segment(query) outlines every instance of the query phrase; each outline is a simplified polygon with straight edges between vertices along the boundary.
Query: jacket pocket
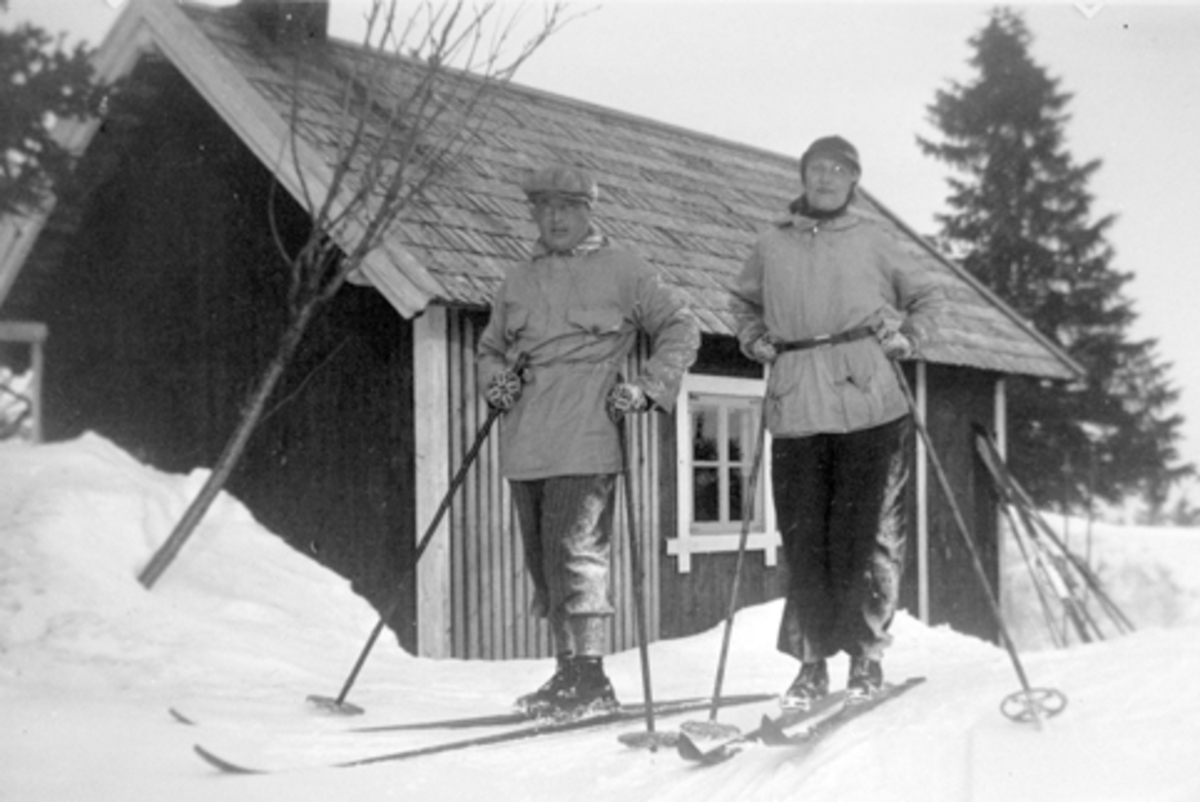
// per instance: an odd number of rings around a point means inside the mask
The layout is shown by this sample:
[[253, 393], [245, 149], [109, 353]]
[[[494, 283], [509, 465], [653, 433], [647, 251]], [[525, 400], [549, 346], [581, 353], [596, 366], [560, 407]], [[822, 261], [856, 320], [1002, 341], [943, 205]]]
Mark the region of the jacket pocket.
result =
[[568, 323], [575, 327], [597, 335], [609, 335], [619, 333], [624, 325], [624, 318], [618, 309], [600, 309], [574, 308], [568, 310], [566, 316]]
[[515, 302], [508, 302], [504, 311], [505, 337], [508, 342], [515, 342], [519, 336], [528, 326], [530, 314], [527, 308]]
[[875, 420], [882, 414], [884, 382], [881, 378], [881, 372], [889, 369], [886, 358], [874, 343], [865, 341], [840, 348], [838, 364], [839, 380], [850, 386], [858, 401], [847, 398], [848, 411], [853, 419], [853, 424], [859, 425]]

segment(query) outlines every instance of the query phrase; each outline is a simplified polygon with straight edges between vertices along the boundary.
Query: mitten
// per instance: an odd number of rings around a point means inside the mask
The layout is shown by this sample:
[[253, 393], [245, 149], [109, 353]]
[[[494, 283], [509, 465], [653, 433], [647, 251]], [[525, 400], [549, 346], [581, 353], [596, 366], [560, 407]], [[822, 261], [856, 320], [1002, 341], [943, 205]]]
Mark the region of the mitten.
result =
[[522, 388], [521, 379], [517, 373], [511, 370], [504, 370], [493, 377], [485, 391], [485, 399], [490, 406], [498, 410], [506, 412], [513, 407], [521, 394]]
[[618, 383], [611, 390], [605, 402], [610, 419], [614, 422], [620, 422], [626, 414], [648, 410], [649, 401], [647, 396], [640, 386], [630, 383]]

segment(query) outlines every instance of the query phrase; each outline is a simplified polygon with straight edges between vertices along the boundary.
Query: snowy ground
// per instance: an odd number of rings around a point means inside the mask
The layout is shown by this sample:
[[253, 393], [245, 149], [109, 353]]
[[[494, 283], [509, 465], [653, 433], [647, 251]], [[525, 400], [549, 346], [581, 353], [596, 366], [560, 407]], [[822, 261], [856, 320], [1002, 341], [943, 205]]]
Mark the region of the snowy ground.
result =
[[[263, 530], [239, 503], [225, 496], [153, 592], [143, 590], [134, 578], [204, 477], [168, 475], [148, 469], [101, 437], [46, 446], [0, 444], [0, 801], [69, 800], [494, 800], [872, 800], [1119, 800], [1200, 801], [1200, 683], [1200, 530], [1094, 529], [1091, 549], [1107, 588], [1140, 629], [1133, 635], [1063, 650], [1023, 650], [1021, 660], [1033, 685], [1058, 689], [1070, 699], [1068, 709], [1040, 730], [1008, 721], [997, 708], [1020, 685], [1005, 651], [901, 615], [885, 666], [890, 678], [926, 675], [925, 685], [806, 751], [758, 747], [716, 767], [696, 768], [669, 752], [632, 751], [618, 743], [614, 729], [352, 769], [297, 769], [267, 776], [218, 775], [191, 752], [193, 742], [270, 761], [352, 758], [429, 743], [440, 734], [348, 735], [346, 727], [498, 711], [549, 676], [550, 661], [473, 662], [415, 659], [386, 642], [376, 647], [350, 697], [368, 712], [357, 720], [318, 714], [304, 700], [309, 693], [336, 695], [377, 617], [343, 582]], [[772, 649], [779, 604], [746, 609], [736, 620], [726, 692], [779, 691], [794, 667]], [[652, 645], [656, 697], [711, 694], [720, 628], [696, 637]], [[606, 662], [620, 697], [630, 702], [641, 695], [637, 651], [615, 655]], [[763, 710], [722, 711], [721, 721], [748, 726]], [[166, 713], [172, 705], [201, 721], [200, 727], [180, 724]], [[701, 714], [658, 721], [667, 731]]]

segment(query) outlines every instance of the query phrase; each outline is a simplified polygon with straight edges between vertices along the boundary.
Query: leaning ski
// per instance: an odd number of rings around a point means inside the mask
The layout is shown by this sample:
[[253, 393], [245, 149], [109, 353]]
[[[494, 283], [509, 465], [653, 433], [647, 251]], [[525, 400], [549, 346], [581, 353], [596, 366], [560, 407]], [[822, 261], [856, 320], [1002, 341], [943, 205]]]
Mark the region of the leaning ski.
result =
[[[512, 726], [534, 723], [540, 720], [524, 713], [514, 712], [479, 716], [405, 723], [374, 725], [350, 728], [351, 732], [371, 732], [410, 731], [444, 729], [466, 729], [499, 726]], [[653, 708], [656, 714], [672, 712], [681, 705], [688, 705], [689, 710], [695, 709], [694, 705], [704, 705], [708, 700], [703, 697], [684, 698], [656, 701]], [[724, 704], [737, 705], [765, 701], [771, 697], [765, 693], [727, 697]], [[621, 705], [617, 712], [630, 717], [644, 717], [646, 713], [645, 704]]]
[[[393, 762], [429, 755], [490, 745], [514, 742], [558, 734], [639, 721], [645, 716], [645, 708], [640, 706], [629, 707], [576, 719], [538, 721], [523, 727], [471, 738], [324, 764], [330, 768], [348, 768], [386, 762]], [[218, 754], [212, 749], [196, 744], [194, 750], [204, 761], [225, 773], [236, 774], [266, 774], [281, 770], [254, 766]], [[655, 704], [655, 714], [661, 716], [675, 715], [711, 707], [711, 699], [697, 698], [676, 700]], [[722, 706], [729, 706], [764, 701], [772, 698], [767, 693], [722, 699]]]

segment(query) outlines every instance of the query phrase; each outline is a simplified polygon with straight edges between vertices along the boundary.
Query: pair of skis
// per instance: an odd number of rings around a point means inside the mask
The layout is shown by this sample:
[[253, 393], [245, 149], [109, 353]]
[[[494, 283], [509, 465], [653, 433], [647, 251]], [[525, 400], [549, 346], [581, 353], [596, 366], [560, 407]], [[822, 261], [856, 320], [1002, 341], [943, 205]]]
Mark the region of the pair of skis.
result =
[[[834, 731], [922, 683], [925, 678], [913, 678], [897, 685], [887, 685], [876, 695], [865, 701], [847, 702], [843, 691], [829, 695], [805, 711], [789, 711], [773, 718], [764, 715], [759, 727], [747, 733], [725, 738], [705, 740], [685, 724], [676, 742], [679, 755], [686, 760], [705, 765], [724, 762], [755, 742], [771, 746], [811, 746]], [[458, 740], [315, 765], [310, 767], [351, 768], [497, 744], [509, 743], [552, 735], [640, 721], [645, 715], [644, 704], [621, 706], [613, 711], [575, 719], [531, 721], [521, 714], [505, 714], [436, 721], [348, 728], [347, 733], [373, 733], [443, 729], [450, 730], [513, 725], [517, 728]], [[197, 743], [193, 751], [211, 766], [228, 774], [267, 774], [283, 770], [228, 757]], [[711, 708], [711, 700], [704, 698], [688, 698], [654, 703], [655, 715], [665, 717]], [[726, 697], [720, 701], [721, 708], [769, 701], [774, 695], [755, 694]]]
[[924, 677], [916, 677], [897, 684], [888, 684], [867, 700], [848, 700], [843, 690], [822, 698], [804, 711], [785, 711], [782, 715], [772, 718], [764, 715], [759, 727], [749, 732], [731, 737], [706, 737], [702, 729], [690, 729], [685, 725], [676, 744], [680, 756], [686, 760], [705, 765], [720, 763], [731, 758], [753, 743], [761, 743], [770, 746], [811, 746], [832, 732], [924, 682]]
[[[327, 763], [324, 767], [345, 768], [405, 760], [417, 757], [536, 738], [557, 734], [640, 721], [645, 716], [646, 708], [642, 703], [622, 706], [612, 711], [571, 719], [530, 719], [523, 714], [515, 713], [436, 721], [357, 727], [344, 730], [350, 733], [374, 733], [447, 729], [453, 730], [480, 727], [513, 726], [517, 728], [458, 740]], [[281, 770], [221, 754], [216, 750], [196, 743], [193, 750], [206, 762], [226, 774], [266, 774]], [[655, 715], [665, 717], [709, 708], [713, 702], [705, 696], [656, 702], [653, 707]], [[752, 694], [726, 697], [720, 701], [723, 707], [765, 702], [773, 698], [774, 694]], [[172, 711], [173, 716], [182, 721], [186, 718]]]

